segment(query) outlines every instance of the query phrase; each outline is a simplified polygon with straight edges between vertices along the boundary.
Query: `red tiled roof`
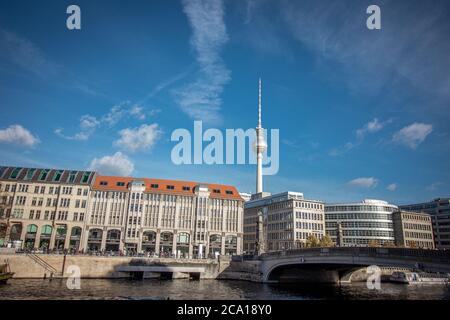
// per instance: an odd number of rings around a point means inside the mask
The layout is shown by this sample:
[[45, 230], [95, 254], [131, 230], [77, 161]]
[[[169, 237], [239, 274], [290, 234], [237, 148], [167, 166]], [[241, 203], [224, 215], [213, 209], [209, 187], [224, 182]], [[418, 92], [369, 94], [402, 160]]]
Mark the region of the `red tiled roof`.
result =
[[[118, 191], [127, 192], [129, 183], [133, 181], [144, 181], [146, 188], [144, 192], [148, 192], [165, 194], [189, 195], [194, 196], [194, 188], [199, 185], [206, 185], [209, 189], [211, 198], [243, 200], [238, 191], [234, 186], [223, 185], [217, 184], [201, 183], [189, 181], [183, 181], [159, 179], [140, 178], [113, 176], [103, 176], [97, 175], [93, 184], [93, 190], [102, 191]], [[152, 188], [151, 184], [157, 184], [159, 188]], [[221, 193], [214, 193], [213, 190], [219, 190]], [[167, 186], [173, 186], [173, 189], [167, 189]], [[183, 187], [189, 187], [189, 190], [183, 190]], [[120, 182], [125, 184], [123, 186], [117, 185]], [[227, 194], [226, 191], [231, 191], [233, 194]], [[106, 182], [106, 185], [101, 185], [101, 182]]]

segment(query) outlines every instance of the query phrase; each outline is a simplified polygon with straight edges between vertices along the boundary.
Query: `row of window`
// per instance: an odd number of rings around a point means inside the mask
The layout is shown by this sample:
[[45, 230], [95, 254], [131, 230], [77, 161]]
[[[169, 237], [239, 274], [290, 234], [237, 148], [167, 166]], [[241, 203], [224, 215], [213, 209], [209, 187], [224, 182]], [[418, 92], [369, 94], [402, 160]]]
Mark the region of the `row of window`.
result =
[[[38, 169], [32, 168], [28, 169], [18, 167], [13, 169], [9, 177], [3, 177], [6, 178], [17, 180], [23, 170], [27, 170], [23, 180], [32, 180], [37, 170]], [[37, 180], [42, 181], [46, 181], [49, 173], [52, 170], [48, 169], [41, 169]], [[77, 176], [80, 172], [76, 171], [70, 171], [67, 178], [65, 182], [70, 183], [74, 183]], [[56, 170], [51, 180], [51, 181], [56, 182], [60, 182], [64, 172], [64, 170]], [[81, 179], [81, 183], [87, 183], [89, 180], [90, 175], [91, 177], [92, 172], [83, 172]]]
[[319, 213], [309, 212], [295, 212], [295, 215], [297, 219], [312, 220], [319, 221], [323, 220], [323, 214]]
[[397, 208], [388, 206], [363, 205], [351, 205], [347, 206], [343, 205], [338, 205], [340, 206], [325, 206], [325, 212], [342, 212], [355, 211], [366, 212], [371, 211], [386, 212], [393, 212], [397, 210]]
[[415, 230], [431, 231], [431, 224], [427, 224], [409, 223], [404, 223], [404, 229]]
[[[344, 228], [378, 228], [389, 229], [393, 229], [393, 223], [391, 222], [367, 221], [345, 221], [341, 222], [341, 227]], [[336, 229], [337, 227], [337, 222], [330, 221], [326, 221], [325, 225], [327, 230]]]
[[295, 224], [297, 229], [314, 230], [318, 231], [322, 231], [323, 229], [323, 224], [319, 223], [300, 222], [296, 222]]
[[432, 234], [430, 233], [414, 232], [407, 231], [405, 232], [405, 236], [406, 238], [421, 239], [433, 239]]
[[325, 216], [325, 220], [340, 220], [338, 221], [345, 220], [385, 220], [392, 221], [392, 215], [390, 214], [377, 213], [359, 212], [361, 213], [326, 213]]
[[[48, 189], [48, 194], [58, 194], [61, 189], [61, 194], [71, 195], [72, 193], [73, 187], [59, 187], [49, 186]], [[23, 193], [28, 193], [30, 185], [26, 184], [17, 184], [17, 191]], [[4, 192], [16, 192], [16, 184], [4, 184]], [[45, 194], [47, 190], [47, 186], [35, 186], [34, 191], [35, 194]], [[85, 188], [77, 188], [77, 195], [80, 196], [82, 195], [87, 197], [89, 189]], [[0, 183], [0, 192], [3, 187]]]
[[[159, 189], [159, 184], [150, 184], [150, 188], [155, 189]], [[172, 185], [166, 185], [166, 189], [169, 190], [174, 190], [176, 186]], [[191, 187], [187, 186], [182, 186], [182, 190], [185, 191], [190, 191], [191, 189]], [[109, 182], [105, 181], [100, 181], [100, 185], [103, 186], [107, 186]], [[116, 186], [125, 186], [125, 182], [118, 182], [117, 181]], [[221, 190], [219, 189], [213, 189], [212, 192], [215, 193], [221, 193]], [[229, 195], [232, 195], [233, 193], [234, 192], [230, 190], [226, 190], [225, 193]]]

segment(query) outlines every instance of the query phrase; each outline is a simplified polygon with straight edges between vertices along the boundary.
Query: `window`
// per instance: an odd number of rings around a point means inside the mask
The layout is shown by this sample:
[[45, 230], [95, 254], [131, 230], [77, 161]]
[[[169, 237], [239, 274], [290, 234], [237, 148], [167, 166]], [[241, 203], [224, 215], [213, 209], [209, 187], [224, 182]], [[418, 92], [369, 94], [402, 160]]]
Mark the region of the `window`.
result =
[[182, 189], [184, 191], [190, 191], [191, 188], [187, 186], [183, 186]]
[[80, 196], [82, 195], [82, 190], [83, 189], [79, 188], [77, 190], [77, 195]]
[[213, 189], [213, 193], [220, 193], [220, 190], [218, 189]]
[[61, 178], [63, 172], [61, 170], [59, 170], [57, 171], [56, 172], [54, 176], [53, 179], [54, 182], [59, 182]]
[[174, 190], [174, 186], [172, 185], [168, 185], [165, 187], [169, 190]]
[[84, 174], [83, 174], [81, 182], [83, 183], [87, 183], [89, 179], [91, 173], [89, 172], [84, 172]]
[[39, 179], [40, 181], [44, 181], [47, 177], [48, 174], [50, 170], [48, 169], [45, 169], [41, 170], [38, 180]]
[[234, 192], [230, 190], [226, 190], [226, 194], [232, 195], [233, 193]]
[[151, 188], [159, 188], [159, 185], [157, 184], [151, 184]]
[[109, 185], [108, 184], [108, 182], [106, 181], [100, 181], [100, 185], [103, 186]]
[[117, 181], [116, 186], [125, 186], [125, 182], [118, 182]]
[[28, 169], [27, 173], [25, 177], [25, 180], [31, 180], [36, 170], [37, 169]]
[[75, 179], [76, 179], [77, 171], [71, 171], [69, 175], [68, 182], [70, 183], [74, 183]]
[[22, 168], [15, 168], [12, 172], [10, 176], [11, 179], [17, 179], [18, 176]]

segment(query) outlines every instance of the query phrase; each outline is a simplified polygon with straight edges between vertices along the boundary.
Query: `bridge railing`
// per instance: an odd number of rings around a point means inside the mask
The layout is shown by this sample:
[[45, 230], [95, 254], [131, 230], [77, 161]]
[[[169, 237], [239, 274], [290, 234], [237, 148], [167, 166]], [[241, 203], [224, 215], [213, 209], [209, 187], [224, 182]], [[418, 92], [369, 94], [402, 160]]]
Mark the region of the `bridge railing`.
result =
[[329, 248], [305, 248], [270, 252], [262, 254], [259, 258], [262, 259], [268, 259], [286, 256], [301, 255], [306, 255], [310, 256], [319, 255], [354, 256], [374, 256], [378, 257], [382, 256], [391, 257], [410, 257], [414, 258], [438, 260], [444, 262], [448, 261], [450, 264], [450, 250], [430, 250], [422, 249], [400, 248], [367, 247], [333, 247]]

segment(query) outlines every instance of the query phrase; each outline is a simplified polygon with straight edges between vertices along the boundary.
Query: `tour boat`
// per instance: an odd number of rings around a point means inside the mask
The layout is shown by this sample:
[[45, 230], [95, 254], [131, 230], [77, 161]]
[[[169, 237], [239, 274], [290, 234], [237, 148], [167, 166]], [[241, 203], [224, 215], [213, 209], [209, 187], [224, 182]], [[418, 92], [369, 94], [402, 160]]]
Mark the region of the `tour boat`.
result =
[[449, 281], [449, 274], [426, 273], [408, 272], [404, 272], [396, 271], [398, 272], [393, 272], [390, 278], [391, 283], [392, 282], [406, 284], [447, 284]]
[[7, 281], [8, 280], [13, 277], [14, 273], [12, 272], [10, 272], [9, 265], [7, 264], [1, 264], [0, 267], [0, 284], [5, 284]]

